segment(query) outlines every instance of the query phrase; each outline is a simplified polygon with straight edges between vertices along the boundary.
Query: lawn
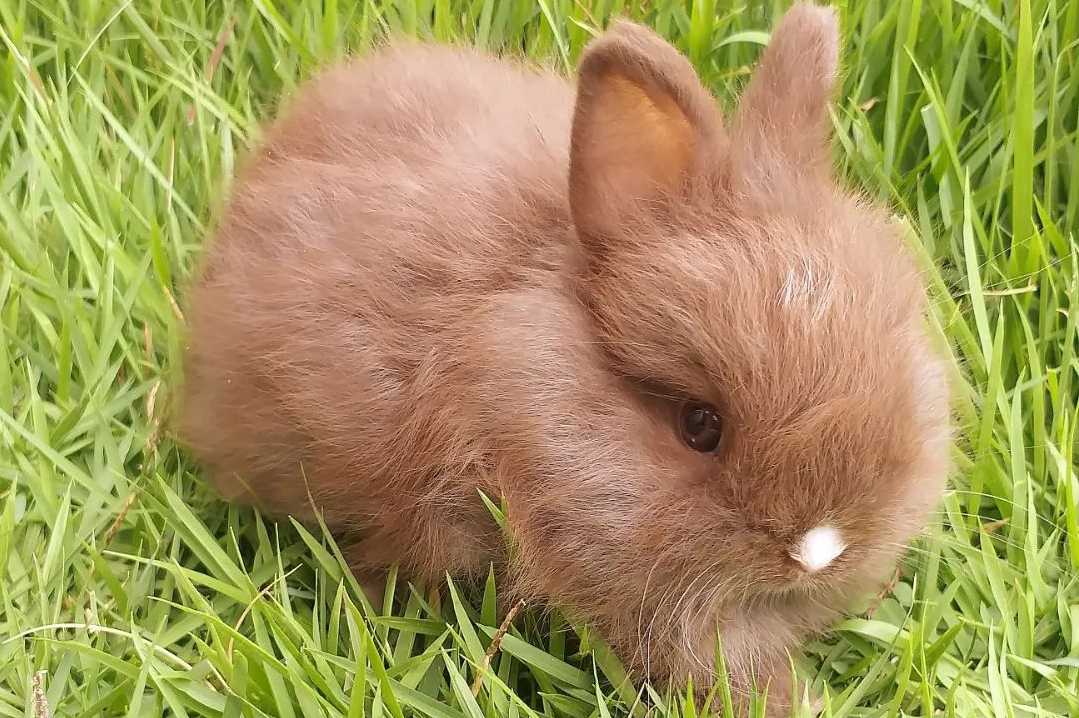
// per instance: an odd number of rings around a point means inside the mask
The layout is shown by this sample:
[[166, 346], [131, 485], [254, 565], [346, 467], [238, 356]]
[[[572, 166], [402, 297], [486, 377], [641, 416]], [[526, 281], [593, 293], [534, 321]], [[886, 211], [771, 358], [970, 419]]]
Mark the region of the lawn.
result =
[[[694, 716], [722, 710], [722, 695], [703, 707], [658, 687], [639, 699], [601, 643], [551, 613], [524, 609], [489, 661], [497, 587], [412, 586], [391, 580], [383, 606], [370, 606], [325, 534], [216, 502], [171, 436], [168, 419], [183, 342], [183, 290], [233, 169], [282, 94], [320, 65], [393, 31], [504, 48], [571, 69], [585, 42], [615, 12], [645, 21], [683, 48], [724, 103], [736, 96], [782, 4], [595, 0], [409, 0], [363, 1], [0, 0], [0, 582], [0, 716], [342, 716], [460, 718], [545, 715], [578, 718], [642, 714]], [[911, 244], [922, 257], [934, 300], [933, 325], [947, 337], [956, 361], [960, 427], [956, 473], [934, 526], [910, 552], [893, 587], [808, 647], [798, 669], [830, 716], [1079, 716], [1079, 517], [1076, 467], [1079, 271], [1075, 234], [1079, 212], [1079, 0], [844, 0], [844, 85], [834, 110], [837, 158], [849, 176], [892, 204], [909, 222]]]

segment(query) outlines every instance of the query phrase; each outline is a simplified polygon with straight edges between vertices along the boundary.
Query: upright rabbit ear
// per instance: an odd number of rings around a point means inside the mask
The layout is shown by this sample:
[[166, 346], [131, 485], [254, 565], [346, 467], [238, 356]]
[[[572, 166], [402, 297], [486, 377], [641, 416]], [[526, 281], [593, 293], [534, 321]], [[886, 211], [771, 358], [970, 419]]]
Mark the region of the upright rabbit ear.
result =
[[572, 213], [580, 236], [593, 250], [616, 234], [628, 217], [658, 199], [675, 193], [710, 157], [722, 133], [720, 116], [710, 92], [704, 89], [687, 59], [653, 32], [633, 23], [619, 22], [586, 49], [581, 62], [571, 144], [570, 189]]
[[827, 170], [829, 158], [830, 122], [828, 106], [834, 92], [837, 78], [839, 32], [837, 16], [833, 9], [799, 1], [786, 13], [773, 32], [756, 71], [743, 96], [734, 131], [734, 167], [754, 184], [768, 184], [777, 174], [784, 177]]

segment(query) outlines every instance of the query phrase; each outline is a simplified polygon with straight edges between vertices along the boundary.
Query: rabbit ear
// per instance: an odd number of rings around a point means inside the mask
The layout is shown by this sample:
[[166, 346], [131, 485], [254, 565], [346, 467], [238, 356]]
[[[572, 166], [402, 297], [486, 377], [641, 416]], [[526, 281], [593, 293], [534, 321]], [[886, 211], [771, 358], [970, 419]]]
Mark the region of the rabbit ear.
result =
[[839, 31], [835, 10], [799, 1], [785, 14], [774, 31], [758, 67], [743, 96], [736, 120], [734, 149], [736, 171], [748, 174], [751, 182], [765, 184], [777, 174], [785, 176], [826, 170], [829, 163], [830, 120], [828, 106], [834, 92], [837, 78]]
[[719, 113], [709, 92], [704, 89], [688, 60], [652, 31], [633, 23], [619, 22], [586, 49], [580, 67], [577, 102], [573, 122], [570, 169], [571, 208], [578, 232], [587, 245], [594, 246], [616, 234], [627, 218], [658, 199], [676, 193], [715, 149], [722, 131]]

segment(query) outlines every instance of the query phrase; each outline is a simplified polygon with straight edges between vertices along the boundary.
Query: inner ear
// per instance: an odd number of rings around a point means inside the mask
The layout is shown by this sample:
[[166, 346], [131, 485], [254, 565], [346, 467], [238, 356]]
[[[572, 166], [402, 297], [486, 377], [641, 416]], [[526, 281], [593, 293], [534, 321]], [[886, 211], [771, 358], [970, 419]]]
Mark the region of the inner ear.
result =
[[623, 22], [586, 50], [581, 66], [571, 146], [570, 187], [571, 205], [578, 232], [588, 245], [611, 241], [632, 215], [654, 211], [657, 201], [677, 193], [687, 180], [698, 170], [706, 147], [714, 144], [720, 132], [719, 116], [710, 94], [701, 86], [689, 62], [680, 53], [649, 30]]
[[579, 157], [592, 169], [591, 180], [610, 185], [626, 198], [641, 199], [675, 188], [690, 168], [697, 146], [697, 135], [689, 120], [671, 97], [660, 92], [652, 92], [622, 75], [612, 72], [596, 85], [592, 106], [607, 117], [592, 117], [589, 124], [593, 130], [600, 129], [602, 136], [594, 136], [579, 144]]

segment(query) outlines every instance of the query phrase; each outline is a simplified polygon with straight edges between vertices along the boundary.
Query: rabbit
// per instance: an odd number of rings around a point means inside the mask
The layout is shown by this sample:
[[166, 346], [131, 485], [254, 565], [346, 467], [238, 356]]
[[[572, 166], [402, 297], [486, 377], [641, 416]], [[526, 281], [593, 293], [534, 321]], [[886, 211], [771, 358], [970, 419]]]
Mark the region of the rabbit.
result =
[[[575, 81], [554, 71], [460, 47], [401, 40], [326, 68], [299, 87], [239, 169], [189, 291], [180, 434], [222, 497], [307, 521], [317, 513], [349, 543], [348, 560], [357, 575], [375, 575], [393, 565], [416, 581], [484, 577], [494, 563], [514, 593], [562, 609], [598, 632], [637, 678], [712, 684], [718, 635], [737, 696], [767, 689], [772, 716], [792, 701], [791, 655], [808, 637], [827, 630], [858, 597], [880, 586], [938, 505], [950, 470], [949, 364], [924, 321], [929, 302], [919, 270], [889, 209], [842, 185], [832, 163], [830, 105], [838, 76], [838, 19], [833, 9], [798, 2], [781, 17], [735, 110], [726, 117], [685, 56], [648, 28], [620, 19], [584, 48]], [[512, 549], [480, 496], [504, 499]]]

